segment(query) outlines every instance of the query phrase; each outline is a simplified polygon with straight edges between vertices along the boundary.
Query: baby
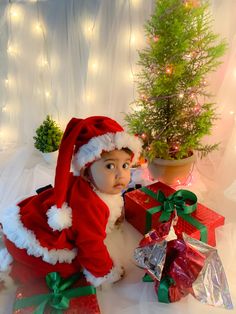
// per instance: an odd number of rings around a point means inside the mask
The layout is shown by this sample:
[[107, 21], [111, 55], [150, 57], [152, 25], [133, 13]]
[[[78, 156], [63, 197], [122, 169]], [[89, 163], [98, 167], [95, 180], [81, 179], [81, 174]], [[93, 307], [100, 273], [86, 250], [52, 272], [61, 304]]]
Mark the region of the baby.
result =
[[[25, 283], [45, 276], [50, 272], [59, 272], [62, 277], [67, 277], [82, 270], [88, 282], [96, 286], [106, 282], [115, 282], [123, 276], [123, 268], [113, 261], [104, 242], [107, 233], [111, 231], [121, 216], [123, 207], [122, 191], [128, 184], [130, 180], [130, 168], [131, 162], [135, 162], [140, 154], [142, 145], [139, 139], [124, 132], [123, 128], [115, 121], [107, 117], [95, 116], [84, 119], [72, 118], [67, 126], [60, 146], [56, 170], [54, 187], [23, 200], [15, 206], [5, 210], [1, 221], [4, 235], [6, 248], [0, 251], [0, 270], [7, 272], [16, 282]], [[69, 172], [72, 166], [74, 172]]]

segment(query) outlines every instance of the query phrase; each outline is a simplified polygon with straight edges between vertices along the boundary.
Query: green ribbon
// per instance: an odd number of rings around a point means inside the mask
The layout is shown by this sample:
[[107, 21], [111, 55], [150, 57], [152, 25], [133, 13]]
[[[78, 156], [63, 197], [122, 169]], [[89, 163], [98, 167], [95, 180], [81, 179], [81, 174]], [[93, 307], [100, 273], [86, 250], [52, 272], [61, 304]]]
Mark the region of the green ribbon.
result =
[[47, 294], [42, 294], [24, 298], [16, 300], [14, 306], [14, 310], [35, 306], [39, 306], [35, 310], [33, 314], [43, 314], [47, 306], [48, 306], [52, 309], [51, 314], [62, 314], [65, 310], [69, 308], [70, 299], [73, 298], [90, 295], [91, 294], [96, 294], [96, 289], [92, 286], [77, 287], [67, 290], [70, 287], [81, 277], [80, 273], [74, 275], [66, 279], [60, 277], [59, 273], [55, 272], [52, 272], [46, 275], [46, 281], [47, 285], [52, 292]]
[[[208, 235], [206, 226], [201, 223], [196, 219], [189, 215], [196, 210], [197, 206], [197, 196], [190, 191], [186, 190], [179, 190], [172, 194], [166, 197], [162, 191], [160, 190], [156, 193], [152, 191], [146, 187], [142, 187], [140, 190], [144, 192], [144, 193], [158, 201], [161, 205], [153, 207], [147, 210], [146, 215], [146, 228], [145, 232], [147, 233], [151, 230], [152, 222], [152, 215], [158, 212], [161, 212], [161, 215], [159, 219], [159, 222], [168, 221], [172, 213], [175, 209], [177, 211], [177, 215], [179, 216], [191, 224], [200, 231], [200, 237], [201, 241], [207, 243]], [[192, 204], [187, 206], [186, 200], [190, 200]]]
[[154, 281], [150, 275], [146, 273], [143, 277], [142, 280], [144, 282], [154, 282]]
[[169, 287], [175, 283], [175, 281], [169, 276], [165, 276], [167, 277], [162, 278], [160, 282], [160, 284], [158, 288], [157, 294], [158, 298], [158, 301], [164, 303], [170, 303], [169, 296]]

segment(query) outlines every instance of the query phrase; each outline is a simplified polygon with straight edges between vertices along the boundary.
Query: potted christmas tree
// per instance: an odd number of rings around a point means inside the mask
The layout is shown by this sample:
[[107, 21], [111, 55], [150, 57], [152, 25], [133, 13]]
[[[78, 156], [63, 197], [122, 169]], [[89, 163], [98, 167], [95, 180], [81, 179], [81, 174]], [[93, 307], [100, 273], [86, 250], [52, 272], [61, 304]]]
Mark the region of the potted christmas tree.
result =
[[46, 161], [49, 163], [54, 162], [57, 157], [57, 153], [61, 140], [63, 133], [62, 131], [55, 121], [48, 115], [47, 115], [45, 120], [43, 122], [36, 130], [36, 136], [33, 137], [35, 141], [34, 144], [35, 148], [37, 148], [43, 155]]
[[206, 155], [217, 148], [218, 144], [203, 144], [203, 137], [210, 134], [214, 121], [218, 118], [215, 109], [215, 104], [209, 100], [210, 96], [207, 90], [207, 76], [211, 71], [215, 70], [220, 63], [219, 58], [225, 53], [226, 45], [211, 29], [212, 20], [209, 11], [209, 4], [204, 1], [190, 0], [157, 0], [154, 13], [145, 25], [148, 46], [139, 52], [139, 63], [141, 70], [137, 76], [138, 96], [134, 103], [135, 107], [126, 117], [129, 130], [142, 138], [144, 142], [144, 155], [148, 159], [151, 172], [155, 178], [172, 185], [185, 183], [186, 175], [171, 174], [169, 179], [164, 177], [166, 170], [159, 170], [155, 173], [154, 166], [160, 162], [166, 164], [179, 164], [180, 169], [184, 172], [185, 164], [194, 160], [196, 151], [202, 157]]

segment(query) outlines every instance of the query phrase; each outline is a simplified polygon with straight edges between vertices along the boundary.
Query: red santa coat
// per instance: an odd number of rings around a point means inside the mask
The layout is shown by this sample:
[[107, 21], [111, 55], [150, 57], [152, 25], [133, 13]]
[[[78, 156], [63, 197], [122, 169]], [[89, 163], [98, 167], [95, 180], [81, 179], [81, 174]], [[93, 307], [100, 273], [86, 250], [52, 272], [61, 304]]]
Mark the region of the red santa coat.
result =
[[[71, 173], [67, 193], [66, 202], [70, 210], [65, 215], [65, 220], [69, 221], [68, 226], [64, 226], [61, 230], [54, 230], [53, 223], [50, 222], [50, 217], [49, 210], [55, 203], [54, 187], [37, 195], [25, 199], [16, 206], [9, 209], [4, 213], [2, 220], [3, 229], [6, 239], [6, 246], [13, 259], [11, 267], [11, 276], [15, 279], [22, 282], [27, 282], [31, 279], [44, 276], [49, 272], [56, 271], [60, 273], [62, 277], [66, 277], [82, 269], [90, 282], [95, 285], [98, 285], [107, 279], [111, 278], [113, 280], [119, 277], [119, 270], [115, 267], [103, 240], [106, 238], [106, 229], [109, 217], [114, 221], [120, 216], [122, 208], [122, 202], [118, 201], [119, 205], [112, 214], [106, 203], [93, 191], [88, 182], [80, 177], [75, 177]], [[122, 200], [120, 194], [118, 199]]]

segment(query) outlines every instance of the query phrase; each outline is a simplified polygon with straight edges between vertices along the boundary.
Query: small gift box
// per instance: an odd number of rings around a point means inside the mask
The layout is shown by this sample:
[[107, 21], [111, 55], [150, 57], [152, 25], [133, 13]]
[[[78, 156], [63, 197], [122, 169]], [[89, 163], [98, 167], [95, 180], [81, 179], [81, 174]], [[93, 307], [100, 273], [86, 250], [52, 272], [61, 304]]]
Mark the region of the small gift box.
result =
[[[125, 214], [126, 220], [130, 223], [139, 231], [144, 234], [152, 229], [160, 226], [160, 224], [173, 218], [174, 212], [177, 212], [178, 218], [177, 224], [175, 226], [175, 231], [179, 237], [184, 232], [194, 238], [202, 241], [212, 246], [216, 246], [215, 237], [215, 228], [224, 224], [224, 217], [203, 205], [197, 202], [197, 198], [195, 194], [187, 190], [180, 190], [176, 191], [172, 188], [160, 182], [145, 187], [124, 194], [125, 204]], [[167, 227], [166, 233], [167, 235], [169, 230]]]
[[55, 272], [47, 274], [46, 279], [39, 280], [24, 286], [19, 286], [16, 292], [16, 299], [14, 305], [14, 314], [67, 314], [99, 314], [100, 311], [96, 296], [96, 289], [87, 282], [81, 274], [77, 274], [66, 279], [62, 279], [58, 273]]

